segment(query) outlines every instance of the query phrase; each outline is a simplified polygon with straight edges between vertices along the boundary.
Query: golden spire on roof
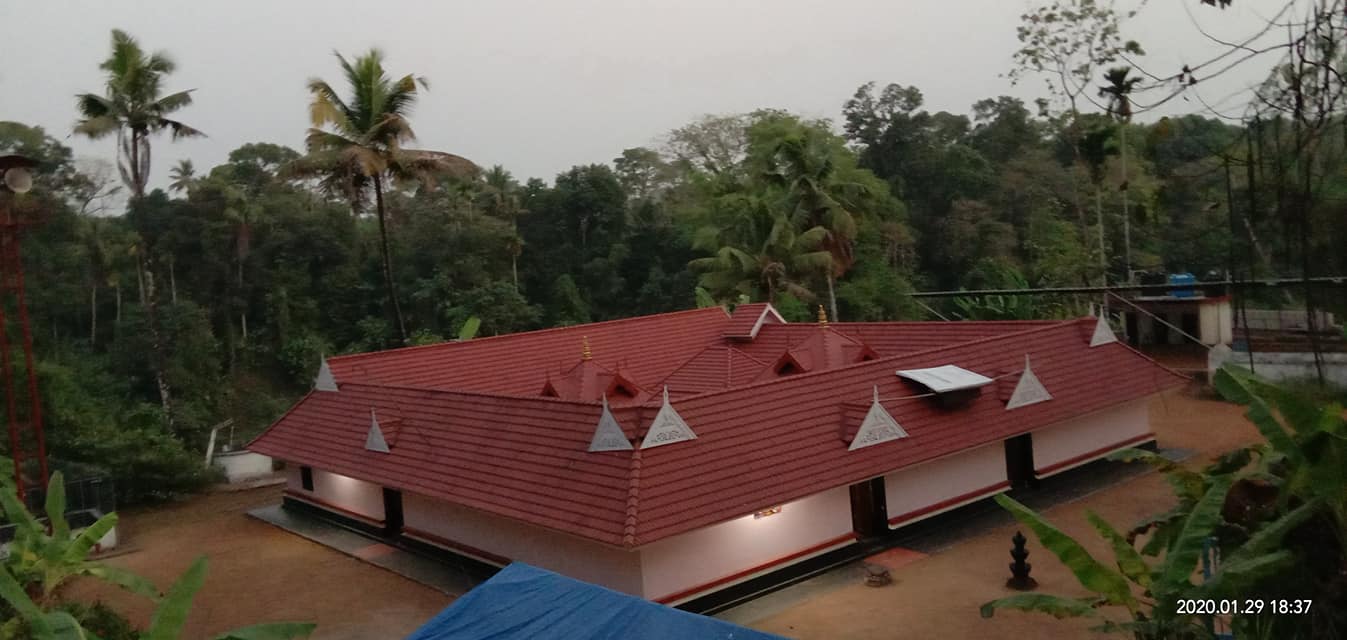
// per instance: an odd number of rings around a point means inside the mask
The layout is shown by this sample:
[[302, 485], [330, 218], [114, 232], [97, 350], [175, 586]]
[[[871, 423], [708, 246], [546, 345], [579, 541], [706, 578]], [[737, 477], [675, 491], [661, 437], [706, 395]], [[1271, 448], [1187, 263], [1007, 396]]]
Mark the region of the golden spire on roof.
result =
[[587, 336], [582, 336], [582, 360], [592, 360], [592, 353], [590, 345]]
[[821, 303], [818, 307], [817, 316], [820, 327], [826, 327], [828, 324], [828, 318], [824, 307]]

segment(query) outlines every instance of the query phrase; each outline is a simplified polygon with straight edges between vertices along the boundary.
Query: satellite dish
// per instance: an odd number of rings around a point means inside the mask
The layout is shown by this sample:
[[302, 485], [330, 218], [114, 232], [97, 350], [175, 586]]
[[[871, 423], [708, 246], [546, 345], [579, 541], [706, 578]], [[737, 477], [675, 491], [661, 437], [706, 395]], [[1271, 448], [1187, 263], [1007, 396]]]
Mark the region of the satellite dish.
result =
[[15, 193], [26, 193], [31, 189], [33, 183], [31, 173], [26, 169], [22, 167], [14, 167], [4, 171], [3, 180], [6, 187], [11, 191]]

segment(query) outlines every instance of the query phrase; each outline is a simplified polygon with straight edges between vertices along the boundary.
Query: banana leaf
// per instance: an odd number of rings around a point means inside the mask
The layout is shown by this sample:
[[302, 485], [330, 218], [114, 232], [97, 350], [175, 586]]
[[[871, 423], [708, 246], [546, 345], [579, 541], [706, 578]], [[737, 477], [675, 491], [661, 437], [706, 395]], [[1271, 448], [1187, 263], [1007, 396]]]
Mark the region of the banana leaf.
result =
[[1076, 541], [1043, 519], [1035, 512], [1013, 499], [1001, 494], [994, 499], [1018, 520], [1033, 531], [1042, 545], [1054, 554], [1075, 576], [1082, 586], [1102, 596], [1108, 603], [1125, 605], [1131, 608], [1136, 604], [1127, 579], [1117, 572], [1100, 563]]
[[1098, 602], [1093, 599], [1085, 599], [1067, 598], [1045, 594], [1025, 593], [1002, 598], [983, 604], [980, 609], [980, 613], [983, 618], [992, 618], [996, 609], [1010, 609], [1033, 612], [1046, 613], [1058, 619], [1099, 616], [1095, 607]]

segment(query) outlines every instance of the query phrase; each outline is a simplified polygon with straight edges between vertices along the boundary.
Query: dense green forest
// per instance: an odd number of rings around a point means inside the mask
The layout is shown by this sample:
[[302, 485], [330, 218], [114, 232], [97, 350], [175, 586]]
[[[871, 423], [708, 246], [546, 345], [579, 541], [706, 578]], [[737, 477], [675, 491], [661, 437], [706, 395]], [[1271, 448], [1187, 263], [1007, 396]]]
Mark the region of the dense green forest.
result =
[[[702, 117], [604, 163], [576, 166], [550, 179], [516, 177], [505, 167], [480, 167], [449, 153], [414, 149], [413, 120], [434, 121], [434, 113], [413, 114], [421, 78], [384, 69], [378, 50], [339, 60], [310, 84], [312, 125], [303, 150], [263, 141], [242, 145], [216, 168], [178, 159], [167, 189], [149, 188], [151, 143], [157, 158], [172, 157], [171, 139], [210, 128], [191, 119], [191, 92], [171, 93], [164, 88], [191, 73], [118, 31], [102, 68], [108, 81], [71, 104], [76, 134], [103, 139], [118, 162], [78, 160], [61, 141], [69, 132], [0, 122], [0, 150], [39, 160], [34, 191], [7, 199], [11, 207], [47, 217], [24, 244], [49, 440], [56, 456], [111, 468], [124, 499], [136, 500], [190, 488], [204, 479], [199, 463], [211, 426], [232, 418], [232, 444], [242, 444], [305, 392], [321, 356], [445, 340], [475, 316], [482, 336], [746, 300], [771, 300], [791, 319], [809, 318], [818, 304], [842, 320], [1053, 317], [1085, 312], [1084, 306], [1059, 298], [959, 299], [926, 307], [907, 294], [914, 290], [1115, 284], [1173, 271], [1237, 276], [1341, 274], [1346, 180], [1339, 106], [1321, 91], [1317, 122], [1301, 103], [1234, 122], [1207, 115], [1143, 118], [1131, 95], [1142, 87], [1128, 69], [1110, 66], [1141, 47], [1095, 25], [1120, 18], [1102, 11], [1046, 22], [1027, 14], [1015, 74], [1047, 76], [1050, 94], [1037, 103], [990, 95], [961, 114], [926, 109], [920, 87], [872, 83], [838, 99], [839, 118], [819, 121], [776, 109]], [[1068, 81], [1053, 89], [1053, 60], [1077, 55], [1053, 29], [1100, 38], [1100, 54], [1055, 76]], [[1285, 63], [1271, 74], [1265, 103], [1309, 92]], [[1085, 4], [1063, 0], [1040, 9]]]

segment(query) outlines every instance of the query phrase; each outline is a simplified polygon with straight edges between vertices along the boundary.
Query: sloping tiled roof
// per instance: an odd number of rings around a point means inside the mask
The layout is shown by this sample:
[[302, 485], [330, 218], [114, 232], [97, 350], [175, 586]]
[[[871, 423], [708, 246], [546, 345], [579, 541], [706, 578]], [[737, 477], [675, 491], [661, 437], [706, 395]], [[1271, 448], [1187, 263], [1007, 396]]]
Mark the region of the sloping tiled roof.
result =
[[331, 370], [339, 383], [350, 380], [389, 385], [535, 396], [543, 386], [548, 372], [557, 377], [570, 369], [581, 357], [587, 339], [594, 361], [618, 372], [644, 389], [656, 388], [662, 379], [700, 349], [717, 340], [731, 319], [721, 307], [700, 309], [432, 345], [329, 358]]
[[[313, 391], [249, 446], [257, 452], [615, 545], [633, 547], [1096, 411], [1182, 384], [1183, 378], [1120, 343], [1088, 347], [1095, 319], [1030, 323], [834, 323], [828, 326], [874, 348], [879, 358], [854, 364], [840, 363], [794, 375], [749, 383], [762, 369], [821, 329], [816, 325], [765, 325], [752, 343], [724, 339], [727, 315], [711, 309], [331, 360], [339, 392]], [[697, 439], [644, 450], [587, 452], [602, 407], [596, 402], [537, 397], [548, 357], [575, 364], [583, 335], [588, 336], [595, 359], [623, 363], [621, 372], [649, 392], [645, 398], [611, 409], [629, 439], [639, 444], [660, 406], [660, 386], [669, 386], [673, 405], [696, 434]], [[1007, 412], [999, 384], [991, 386], [965, 408], [951, 411], [915, 394], [894, 371], [953, 364], [993, 378], [1013, 376], [1023, 368], [1025, 355], [1054, 399]], [[882, 403], [910, 437], [851, 451], [840, 435], [870, 401], [877, 385]], [[397, 441], [388, 454], [364, 450], [371, 410], [398, 423]], [[904, 345], [936, 343], [942, 331], [958, 343], [903, 350]]]

